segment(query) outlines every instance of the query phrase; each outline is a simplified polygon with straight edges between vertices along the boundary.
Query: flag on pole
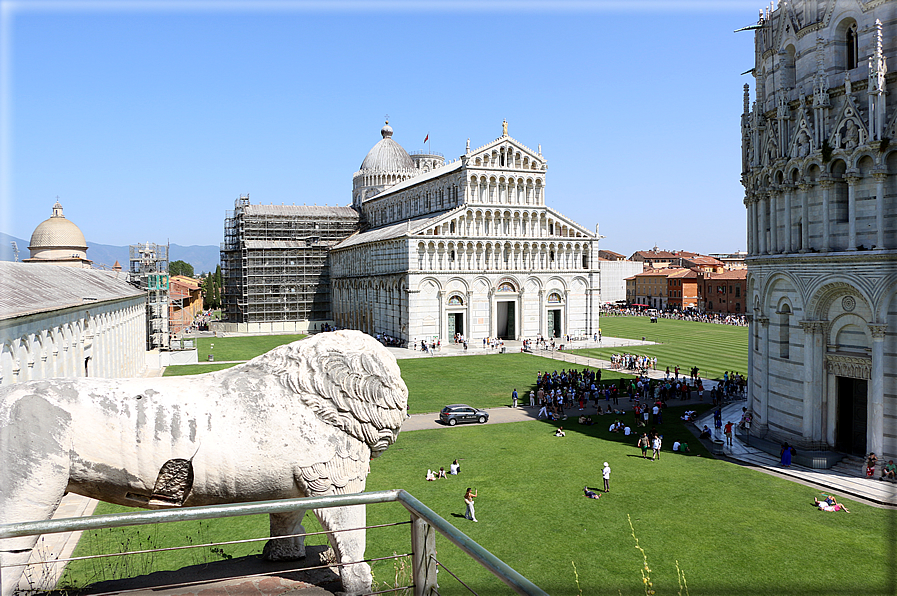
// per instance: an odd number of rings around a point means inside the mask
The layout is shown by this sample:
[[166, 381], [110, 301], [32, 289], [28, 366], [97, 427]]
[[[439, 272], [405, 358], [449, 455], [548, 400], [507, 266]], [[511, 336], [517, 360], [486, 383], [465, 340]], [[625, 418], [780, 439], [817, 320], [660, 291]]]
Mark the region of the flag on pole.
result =
[[429, 136], [428, 132], [424, 140], [424, 142], [425, 144], [428, 140]]

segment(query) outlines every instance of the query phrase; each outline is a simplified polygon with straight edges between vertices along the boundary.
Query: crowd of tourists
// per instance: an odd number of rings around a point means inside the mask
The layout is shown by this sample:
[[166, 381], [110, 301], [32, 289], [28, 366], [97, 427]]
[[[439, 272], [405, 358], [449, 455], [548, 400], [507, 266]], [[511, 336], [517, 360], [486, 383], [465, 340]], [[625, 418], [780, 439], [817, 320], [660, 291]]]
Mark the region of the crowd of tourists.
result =
[[700, 313], [696, 311], [681, 311], [674, 309], [648, 309], [641, 307], [610, 307], [602, 311], [602, 316], [642, 316], [646, 317], [723, 324], [739, 326], [747, 326], [747, 320], [745, 314], [707, 313]]

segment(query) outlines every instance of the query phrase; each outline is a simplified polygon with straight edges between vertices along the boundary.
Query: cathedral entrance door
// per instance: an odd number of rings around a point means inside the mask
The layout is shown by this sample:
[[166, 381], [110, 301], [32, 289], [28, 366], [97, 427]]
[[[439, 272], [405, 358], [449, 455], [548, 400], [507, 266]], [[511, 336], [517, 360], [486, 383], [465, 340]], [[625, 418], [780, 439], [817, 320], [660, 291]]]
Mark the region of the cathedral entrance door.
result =
[[456, 333], [464, 334], [463, 317], [463, 313], [448, 313], [448, 336], [453, 339]]
[[836, 425], [836, 450], [855, 455], [862, 456], [866, 455], [867, 429], [867, 403], [868, 381], [864, 379], [858, 379], [836, 376], [837, 398]]
[[561, 310], [558, 309], [548, 310], [548, 315], [547, 319], [548, 325], [547, 333], [548, 337], [560, 337], [562, 333], [561, 314]]
[[496, 302], [496, 312], [497, 320], [496, 333], [499, 338], [504, 339], [516, 339], [515, 321], [516, 315], [515, 307], [516, 303], [511, 301]]

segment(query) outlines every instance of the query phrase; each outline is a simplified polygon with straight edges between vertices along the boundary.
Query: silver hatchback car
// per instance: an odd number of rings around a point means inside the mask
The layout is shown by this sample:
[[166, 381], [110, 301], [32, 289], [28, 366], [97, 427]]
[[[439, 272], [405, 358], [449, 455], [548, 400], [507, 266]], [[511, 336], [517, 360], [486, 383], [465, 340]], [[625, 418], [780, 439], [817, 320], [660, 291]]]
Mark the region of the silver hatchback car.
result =
[[485, 410], [474, 408], [465, 404], [455, 404], [444, 407], [439, 414], [440, 421], [444, 424], [453, 426], [458, 423], [473, 422], [483, 423], [487, 422], [489, 415]]

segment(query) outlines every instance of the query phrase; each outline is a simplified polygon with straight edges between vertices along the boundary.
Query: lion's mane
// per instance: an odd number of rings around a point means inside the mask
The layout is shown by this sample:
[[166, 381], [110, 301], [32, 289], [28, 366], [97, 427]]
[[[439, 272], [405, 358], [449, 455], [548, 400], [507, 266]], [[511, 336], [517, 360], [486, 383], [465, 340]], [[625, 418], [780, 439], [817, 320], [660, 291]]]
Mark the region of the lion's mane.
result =
[[279, 347], [257, 358], [253, 362], [267, 367], [283, 385], [293, 391], [320, 419], [340, 429], [369, 446], [374, 458], [395, 441], [406, 415], [408, 393], [394, 357], [373, 337], [357, 331], [343, 330], [318, 334], [309, 338]]

